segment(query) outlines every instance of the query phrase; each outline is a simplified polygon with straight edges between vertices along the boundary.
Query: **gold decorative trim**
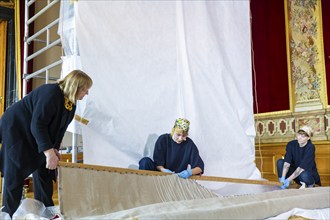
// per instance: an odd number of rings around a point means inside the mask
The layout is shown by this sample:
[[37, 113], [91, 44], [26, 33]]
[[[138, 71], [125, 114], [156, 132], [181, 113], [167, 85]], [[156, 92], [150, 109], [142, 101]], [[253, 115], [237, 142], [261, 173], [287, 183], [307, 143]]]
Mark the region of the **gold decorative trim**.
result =
[[[7, 31], [7, 23], [9, 23], [5, 20], [1, 21], [0, 22], [0, 83], [3, 85], [5, 84], [6, 78], [6, 73], [5, 75], [6, 69], [6, 51]], [[1, 85], [0, 94], [0, 115], [2, 115], [5, 108], [4, 109], [5, 103], [5, 87]]]
[[64, 105], [65, 107], [68, 111], [72, 111], [73, 107], [73, 103], [68, 99], [70, 98], [64, 97]]
[[293, 94], [293, 90], [291, 84], [291, 67], [290, 50], [290, 45], [289, 28], [288, 10], [288, 0], [286, 0], [284, 1], [285, 23], [286, 40], [286, 44], [287, 62], [288, 80], [288, 84], [290, 97], [289, 101], [290, 109], [291, 113], [294, 109], [293, 106], [293, 102], [294, 96], [291, 94]]
[[16, 69], [17, 89], [17, 93], [18, 99], [21, 99], [22, 97], [22, 90], [21, 86], [22, 82], [21, 63], [21, 55], [20, 30], [20, 2], [19, 0], [15, 0], [15, 13], [14, 11], [15, 17], [15, 54], [16, 62], [15, 60], [16, 65]]
[[[260, 143], [261, 147], [278, 147], [279, 145], [283, 145], [284, 143], [284, 147], [285, 149], [285, 145], [288, 143], [286, 142], [275, 142], [271, 143]], [[330, 140], [328, 141], [313, 141], [313, 136], [312, 139], [311, 139], [314, 145], [330, 145]], [[255, 148], [259, 148], [259, 146], [255, 146]]]
[[[323, 27], [322, 4], [318, 4], [319, 6], [319, 20], [320, 26], [319, 30], [320, 34], [320, 46], [321, 50], [320, 51], [321, 55], [320, 60], [321, 58], [321, 63], [323, 63], [322, 67], [321, 68], [324, 73], [323, 75], [323, 79], [325, 91], [323, 95], [324, 95], [323, 100], [324, 98], [324, 107], [325, 109], [328, 104], [328, 106], [330, 105], [330, 101], [327, 99], [329, 98], [327, 95], [327, 86], [326, 71], [325, 60], [324, 48]], [[328, 80], [330, 80], [329, 78]]]
[[284, 110], [282, 111], [278, 111], [270, 112], [262, 113], [254, 114], [254, 116], [256, 119], [260, 117], [260, 118], [264, 118], [278, 116], [284, 117], [282, 116], [287, 115], [291, 116], [292, 115], [292, 111], [290, 110]]
[[10, 8], [14, 9], [15, 7], [15, 3], [13, 2], [6, 2], [0, 1], [0, 6], [3, 7]]

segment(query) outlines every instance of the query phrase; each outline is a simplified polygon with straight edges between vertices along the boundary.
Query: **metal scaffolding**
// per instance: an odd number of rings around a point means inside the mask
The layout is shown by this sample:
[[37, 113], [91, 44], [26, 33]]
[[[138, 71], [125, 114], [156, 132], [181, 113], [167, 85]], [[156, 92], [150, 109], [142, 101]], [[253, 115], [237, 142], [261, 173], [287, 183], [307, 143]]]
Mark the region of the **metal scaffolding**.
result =
[[[52, 76], [50, 73], [53, 69], [58, 68], [61, 70], [63, 61], [62, 59], [63, 51], [61, 37], [58, 33], [58, 28], [59, 30], [61, 19], [60, 14], [61, 6], [60, 8], [61, 0], [55, 0], [39, 1], [35, 0], [25, 0], [25, 22], [24, 45], [23, 77], [23, 98], [28, 92], [28, 84], [29, 80], [38, 79], [45, 79], [41, 83], [47, 84], [60, 78], [60, 75], [56, 76]], [[78, 147], [78, 134], [72, 132], [72, 162], [77, 162]], [[38, 59], [48, 53], [51, 53], [51, 62], [39, 62]], [[51, 10], [56, 16], [48, 16]], [[50, 50], [55, 49], [57, 52], [52, 54]], [[39, 30], [35, 31], [37, 25]], [[28, 67], [32, 64], [33, 68]], [[33, 49], [28, 47], [33, 46]], [[59, 70], [57, 73], [62, 73]], [[30, 14], [31, 11], [35, 11]], [[39, 65], [35, 65], [36, 62]]]

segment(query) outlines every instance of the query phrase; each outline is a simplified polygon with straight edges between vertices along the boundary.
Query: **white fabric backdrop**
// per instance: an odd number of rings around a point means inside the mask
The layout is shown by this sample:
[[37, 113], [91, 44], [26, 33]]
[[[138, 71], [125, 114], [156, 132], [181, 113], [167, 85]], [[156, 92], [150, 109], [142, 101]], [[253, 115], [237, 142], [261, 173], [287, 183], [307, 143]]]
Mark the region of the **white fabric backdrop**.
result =
[[[94, 83], [87, 100], [84, 117], [90, 120], [88, 126], [83, 126], [84, 163], [111, 166], [137, 168], [139, 159], [146, 155], [152, 157], [154, 143], [159, 135], [170, 132], [176, 118], [185, 117], [191, 121], [189, 136], [194, 140], [205, 163], [205, 175], [256, 179], [260, 178], [260, 173], [254, 163], [255, 156], [254, 143], [255, 133], [253, 111], [249, 9], [249, 1], [86, 1], [82, 0], [77, 3], [76, 29], [82, 67], [93, 79]], [[216, 192], [226, 187], [226, 183], [216, 183], [200, 182]]]
[[[61, 1], [60, 14], [60, 20], [58, 28], [58, 33], [61, 37], [61, 43], [64, 50], [65, 56], [61, 56], [62, 62], [62, 69], [61, 78], [65, 77], [69, 73], [73, 70], [82, 68], [79, 53], [77, 40], [76, 35], [76, 13], [77, 15], [76, 6], [78, 5], [73, 2], [75, 1]], [[68, 127], [67, 131], [78, 134], [82, 134], [81, 128], [82, 124], [74, 119]], [[76, 102], [77, 107], [75, 114], [79, 115], [79, 116], [83, 117], [85, 107], [86, 103], [86, 99], [84, 99]], [[75, 146], [73, 142], [71, 146]]]

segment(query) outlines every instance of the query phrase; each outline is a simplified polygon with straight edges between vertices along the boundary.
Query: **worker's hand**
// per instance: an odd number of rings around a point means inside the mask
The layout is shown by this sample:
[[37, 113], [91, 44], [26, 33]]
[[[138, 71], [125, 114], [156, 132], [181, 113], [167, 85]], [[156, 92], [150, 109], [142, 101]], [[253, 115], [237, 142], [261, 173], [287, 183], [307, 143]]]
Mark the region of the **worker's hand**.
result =
[[46, 168], [51, 169], [49, 170], [53, 170], [57, 168], [59, 161], [59, 159], [56, 153], [55, 152], [54, 148], [50, 148], [52, 149], [49, 149], [45, 151], [44, 152], [44, 153], [46, 157]]
[[178, 173], [178, 176], [185, 179], [190, 178], [188, 177], [192, 176], [192, 173], [190, 163], [187, 167], [187, 170], [181, 171], [183, 172]]
[[170, 173], [174, 173], [174, 172], [168, 169], [164, 168], [160, 170], [162, 171], [160, 172]]
[[285, 181], [285, 176], [281, 176], [283, 177], [279, 178], [279, 182], [284, 183]]
[[282, 186], [279, 187], [282, 189], [284, 189], [288, 188], [290, 184], [290, 180], [289, 179], [285, 179], [285, 180]]
[[57, 149], [54, 149], [55, 153], [59, 160], [61, 160], [61, 155]]

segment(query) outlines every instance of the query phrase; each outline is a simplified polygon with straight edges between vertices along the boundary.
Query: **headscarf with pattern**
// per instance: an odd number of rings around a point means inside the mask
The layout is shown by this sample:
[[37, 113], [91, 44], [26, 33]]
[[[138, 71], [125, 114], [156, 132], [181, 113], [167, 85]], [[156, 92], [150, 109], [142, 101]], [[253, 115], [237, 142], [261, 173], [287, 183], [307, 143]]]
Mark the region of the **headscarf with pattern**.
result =
[[183, 131], [184, 133], [188, 134], [189, 128], [190, 123], [189, 120], [188, 120], [184, 118], [180, 118], [176, 119], [174, 126], [172, 129], [171, 135], [173, 135], [175, 129], [179, 129]]

